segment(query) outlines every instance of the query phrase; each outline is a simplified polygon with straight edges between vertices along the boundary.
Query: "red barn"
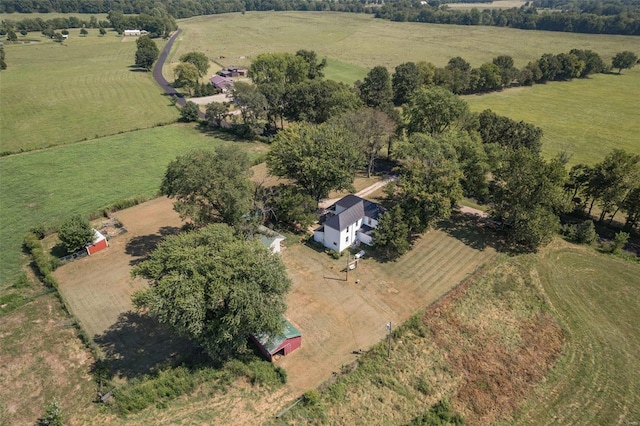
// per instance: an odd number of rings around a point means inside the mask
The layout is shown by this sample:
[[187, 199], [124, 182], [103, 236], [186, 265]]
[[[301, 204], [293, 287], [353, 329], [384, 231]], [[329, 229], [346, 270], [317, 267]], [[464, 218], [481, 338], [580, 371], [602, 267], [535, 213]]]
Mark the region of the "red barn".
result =
[[94, 254], [108, 247], [108, 242], [105, 236], [95, 229], [94, 228], [95, 235], [92, 244], [86, 246], [86, 249], [89, 255]]
[[251, 336], [251, 340], [257, 345], [260, 350], [267, 358], [270, 362], [275, 357], [280, 355], [285, 356], [301, 346], [301, 332], [294, 327], [289, 321], [283, 318], [284, 328], [283, 334], [275, 338], [268, 336]]

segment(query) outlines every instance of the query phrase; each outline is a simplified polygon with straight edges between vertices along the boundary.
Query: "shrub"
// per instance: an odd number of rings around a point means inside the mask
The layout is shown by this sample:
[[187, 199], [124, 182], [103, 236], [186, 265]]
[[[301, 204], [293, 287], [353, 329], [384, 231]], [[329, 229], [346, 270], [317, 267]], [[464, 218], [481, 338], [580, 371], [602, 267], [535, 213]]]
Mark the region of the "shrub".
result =
[[198, 105], [191, 101], [187, 101], [185, 105], [180, 112], [180, 120], [184, 122], [194, 122], [199, 120], [199, 115], [200, 111]]
[[613, 243], [611, 245], [611, 252], [614, 254], [619, 254], [624, 246], [627, 242], [629, 238], [629, 234], [621, 231], [621, 232], [616, 233]]
[[592, 220], [585, 220], [585, 221], [575, 226], [575, 242], [582, 244], [592, 244], [595, 240], [597, 236], [594, 225]]
[[93, 240], [94, 232], [88, 221], [79, 215], [75, 215], [63, 223], [60, 227], [58, 232], [58, 236], [60, 240], [67, 249], [68, 253], [73, 253], [81, 249]]
[[47, 404], [45, 413], [42, 418], [39, 419], [39, 425], [46, 426], [63, 426], [64, 420], [60, 404], [57, 400], [53, 400]]
[[342, 255], [342, 253], [331, 249], [330, 254], [334, 259], [340, 259], [340, 258]]
[[319, 401], [319, 393], [317, 390], [313, 389], [306, 392], [303, 397], [304, 399], [304, 404], [310, 406], [316, 405]]

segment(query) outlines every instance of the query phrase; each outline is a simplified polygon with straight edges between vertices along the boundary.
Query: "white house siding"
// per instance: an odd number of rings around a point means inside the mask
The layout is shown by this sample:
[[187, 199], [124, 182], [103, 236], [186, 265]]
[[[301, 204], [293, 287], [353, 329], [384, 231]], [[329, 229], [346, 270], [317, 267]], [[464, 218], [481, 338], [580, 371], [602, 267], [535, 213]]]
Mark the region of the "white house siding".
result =
[[363, 220], [363, 224], [368, 226], [372, 228], [377, 228], [378, 224], [378, 221], [369, 217], [365, 217]]
[[324, 238], [324, 243], [325, 247], [332, 249], [332, 250], [341, 251], [340, 246], [341, 237], [341, 233], [337, 230], [333, 228], [327, 227], [325, 225]]
[[323, 230], [315, 230], [314, 233], [314, 240], [315, 242], [324, 243], [325, 241], [325, 235]]
[[357, 238], [358, 236], [358, 240], [359, 240], [363, 243], [370, 246], [372, 245], [372, 238], [371, 236], [364, 233], [359, 232]]

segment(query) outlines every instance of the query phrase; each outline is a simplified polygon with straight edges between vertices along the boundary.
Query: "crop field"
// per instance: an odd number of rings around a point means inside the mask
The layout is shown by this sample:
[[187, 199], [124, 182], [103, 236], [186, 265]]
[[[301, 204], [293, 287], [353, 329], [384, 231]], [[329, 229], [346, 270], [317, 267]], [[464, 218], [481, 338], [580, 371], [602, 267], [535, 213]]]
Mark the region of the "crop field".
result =
[[624, 149], [629, 152], [640, 154], [640, 120], [637, 115], [640, 110], [640, 97], [636, 95], [640, 86], [640, 66], [620, 74], [599, 74], [587, 79], [578, 79], [571, 82], [555, 82], [529, 87], [517, 88], [479, 96], [465, 96], [473, 111], [479, 112], [485, 109], [490, 109], [498, 114], [535, 124], [543, 129], [543, 153], [548, 159], [565, 150], [572, 154], [570, 165], [581, 163], [592, 164], [602, 160], [613, 148]]
[[[105, 207], [120, 199], [136, 195], [152, 196], [157, 193], [167, 164], [177, 156], [196, 148], [212, 148], [226, 142], [204, 134], [189, 125], [173, 125], [133, 132], [51, 149], [0, 158], [0, 193], [4, 194], [0, 207], [0, 249], [3, 254], [0, 261], [0, 274], [3, 287], [17, 277], [21, 261], [20, 247], [24, 234], [32, 227], [43, 223], [56, 224], [75, 214], [87, 214]], [[241, 142], [242, 146], [254, 156], [265, 149], [264, 145]]]
[[[29, 44], [4, 44], [8, 68], [2, 72], [0, 107], [1, 138], [0, 152], [15, 152], [71, 143], [132, 130], [148, 128], [161, 123], [174, 122], [178, 117], [178, 110], [172, 106], [150, 74], [132, 68], [136, 47], [134, 39], [125, 41], [114, 32], [109, 32], [104, 37], [100, 37], [97, 29], [88, 29], [89, 36], [79, 37], [79, 29], [71, 29], [69, 39], [57, 44], [38, 33], [30, 33], [26, 38], [40, 40]], [[164, 44], [163, 40], [156, 40], [161, 49]]]
[[521, 67], [545, 53], [567, 52], [573, 48], [596, 50], [607, 62], [616, 53], [623, 50], [638, 51], [638, 38], [631, 36], [616, 36], [519, 30], [506, 28], [474, 26], [436, 25], [416, 23], [400, 23], [377, 19], [369, 15], [341, 13], [297, 12], [249, 12], [245, 14], [230, 14], [189, 18], [178, 22], [185, 32], [173, 58], [192, 50], [202, 51], [212, 58], [226, 57], [217, 60], [223, 65], [249, 66], [252, 57], [265, 52], [294, 52], [300, 49], [314, 50], [321, 56], [368, 69], [378, 65], [383, 65], [390, 69], [406, 61], [427, 61], [443, 67], [451, 57], [460, 56], [476, 67], [499, 55], [508, 54], [514, 58], [516, 66]]
[[515, 424], [530, 425], [553, 424], [634, 424], [640, 416], [640, 362], [637, 355], [640, 345], [635, 319], [640, 315], [640, 306], [634, 296], [640, 288], [640, 265], [632, 263], [558, 241], [541, 254], [499, 259], [469, 279], [467, 284], [431, 307], [397, 331], [393, 339], [391, 360], [387, 360], [387, 344], [383, 340], [361, 359], [359, 368], [321, 394], [319, 404], [305, 407], [301, 403], [279, 423], [330, 424], [405, 424], [444, 397], [452, 401], [455, 410], [464, 416], [468, 424]]

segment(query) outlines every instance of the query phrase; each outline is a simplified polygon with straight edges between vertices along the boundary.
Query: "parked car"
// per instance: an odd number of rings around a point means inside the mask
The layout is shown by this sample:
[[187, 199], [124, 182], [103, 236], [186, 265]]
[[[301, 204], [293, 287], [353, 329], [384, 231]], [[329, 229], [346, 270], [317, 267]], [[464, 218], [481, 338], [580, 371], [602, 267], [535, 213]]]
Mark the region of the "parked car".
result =
[[359, 252], [355, 254], [354, 258], [356, 259], [360, 259], [360, 258], [364, 257], [365, 253], [365, 252], [366, 251], [363, 250], [359, 251]]

